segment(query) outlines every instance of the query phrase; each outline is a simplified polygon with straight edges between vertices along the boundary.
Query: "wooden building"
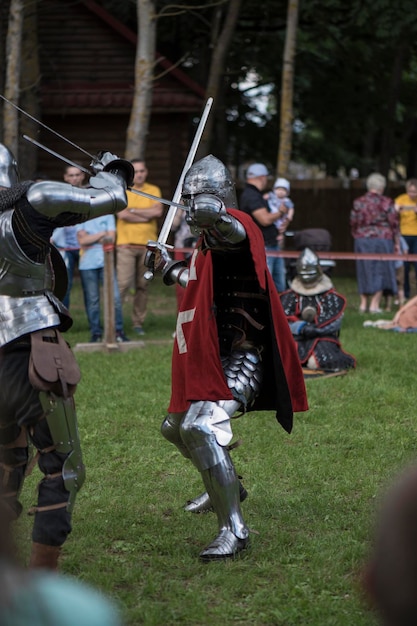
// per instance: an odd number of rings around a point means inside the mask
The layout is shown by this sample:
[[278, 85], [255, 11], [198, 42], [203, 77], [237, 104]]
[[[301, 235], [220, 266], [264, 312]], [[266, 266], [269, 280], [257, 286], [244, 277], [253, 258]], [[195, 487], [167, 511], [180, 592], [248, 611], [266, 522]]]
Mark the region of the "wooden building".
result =
[[[94, 156], [103, 149], [124, 157], [126, 135], [133, 98], [136, 45], [137, 35], [92, 0], [39, 0], [37, 20], [40, 79], [39, 89], [41, 121]], [[205, 104], [204, 90], [167, 59], [159, 57], [156, 66], [151, 117], [146, 152], [145, 156], [149, 170], [149, 181], [160, 186], [165, 197], [172, 196], [187, 155], [195, 130], [193, 121], [200, 116]], [[89, 157], [41, 127], [40, 132], [33, 137], [53, 150], [86, 167], [90, 161]], [[39, 149], [37, 170], [52, 178], [61, 179], [65, 164]], [[38, 127], [33, 124], [35, 133]]]

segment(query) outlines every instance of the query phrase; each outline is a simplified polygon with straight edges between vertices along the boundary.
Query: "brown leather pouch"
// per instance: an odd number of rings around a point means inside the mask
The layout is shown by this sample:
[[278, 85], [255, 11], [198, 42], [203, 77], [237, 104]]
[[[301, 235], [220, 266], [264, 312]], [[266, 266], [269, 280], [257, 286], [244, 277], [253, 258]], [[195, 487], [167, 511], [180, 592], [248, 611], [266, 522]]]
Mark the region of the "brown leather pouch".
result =
[[34, 388], [43, 391], [50, 391], [59, 396], [67, 397], [71, 396], [75, 393], [76, 387], [81, 377], [80, 370], [73, 353], [59, 331], [53, 328], [49, 328], [37, 331], [31, 334], [31, 352], [29, 364], [29, 379]]

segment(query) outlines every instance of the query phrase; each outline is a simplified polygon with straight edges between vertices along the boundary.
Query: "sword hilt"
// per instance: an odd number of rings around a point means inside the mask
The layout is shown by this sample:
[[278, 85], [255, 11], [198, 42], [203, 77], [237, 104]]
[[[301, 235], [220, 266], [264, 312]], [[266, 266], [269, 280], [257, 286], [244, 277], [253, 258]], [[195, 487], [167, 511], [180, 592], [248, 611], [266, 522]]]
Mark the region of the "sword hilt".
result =
[[167, 253], [167, 249], [173, 249], [173, 246], [166, 244], [162, 244], [158, 241], [149, 241], [147, 245], [147, 250], [144, 261], [145, 266], [149, 268], [149, 269], [145, 271], [144, 276], [145, 280], [149, 281], [154, 278], [155, 268], [155, 263], [158, 263], [158, 267], [159, 269], [159, 264], [164, 258], [167, 262], [168, 257]]

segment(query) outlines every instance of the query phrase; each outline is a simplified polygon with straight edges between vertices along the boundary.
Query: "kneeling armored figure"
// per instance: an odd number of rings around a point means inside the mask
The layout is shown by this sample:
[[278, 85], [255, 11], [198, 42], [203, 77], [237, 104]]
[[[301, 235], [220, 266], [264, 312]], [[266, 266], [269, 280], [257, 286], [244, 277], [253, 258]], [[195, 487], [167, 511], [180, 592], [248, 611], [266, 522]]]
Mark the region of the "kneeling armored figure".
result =
[[303, 367], [313, 371], [322, 370], [327, 373], [335, 373], [356, 367], [356, 359], [341, 348], [340, 333], [346, 302], [346, 297], [336, 291], [330, 278], [323, 272], [317, 255], [307, 247], [300, 255], [296, 263], [296, 269], [297, 273], [290, 285], [290, 289], [280, 294], [280, 299], [292, 333], [296, 342], [300, 361]]

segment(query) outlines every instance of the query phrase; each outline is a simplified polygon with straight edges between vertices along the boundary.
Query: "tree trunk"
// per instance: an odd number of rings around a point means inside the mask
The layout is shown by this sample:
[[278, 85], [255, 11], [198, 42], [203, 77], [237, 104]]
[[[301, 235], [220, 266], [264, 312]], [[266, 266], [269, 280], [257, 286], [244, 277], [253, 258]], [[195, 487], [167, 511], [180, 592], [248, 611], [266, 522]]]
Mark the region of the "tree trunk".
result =
[[[0, 4], [0, 93], [4, 95], [5, 89], [5, 82], [6, 50], [5, 51], [9, 9], [8, 0], [6, 0]], [[3, 119], [4, 101], [0, 99], [0, 142], [4, 142], [4, 128]]]
[[276, 172], [277, 176], [288, 176], [288, 172], [292, 149], [293, 109], [293, 84], [295, 57], [297, 28], [298, 24], [298, 0], [288, 0], [288, 8], [286, 33], [283, 62], [281, 94], [280, 125], [280, 131], [277, 170]]
[[406, 61], [406, 57], [410, 47], [408, 36], [404, 32], [394, 56], [391, 77], [386, 102], [385, 123], [382, 128], [381, 146], [380, 151], [379, 170], [383, 175], [387, 176], [391, 165], [391, 159], [393, 155], [394, 141], [394, 132], [396, 125], [396, 111], [398, 103], [403, 71]]
[[[33, 0], [27, 7], [25, 11], [23, 26], [21, 88], [20, 104], [21, 108], [37, 119], [40, 119], [40, 111], [38, 87], [40, 76], [38, 49], [37, 1]], [[19, 171], [21, 179], [34, 179], [37, 173], [37, 164], [38, 150], [25, 140], [21, 140], [19, 151]], [[35, 138], [40, 127], [24, 115], [20, 118], [19, 135], [26, 134]]]
[[208, 118], [197, 153], [196, 159], [208, 155], [211, 141], [214, 122], [217, 109], [219, 91], [222, 73], [223, 73], [225, 60], [234, 32], [239, 14], [242, 0], [230, 0], [228, 4], [228, 11], [221, 31], [219, 35], [213, 38], [213, 50], [206, 92], [206, 98], [213, 97], [213, 107], [211, 114]]
[[[19, 103], [21, 65], [21, 49], [23, 22], [24, 6], [23, 0], [11, 0], [9, 14], [9, 21], [6, 42], [6, 67], [5, 90], [5, 97], [15, 103]], [[18, 160], [18, 138], [19, 128], [18, 111], [5, 102], [3, 120], [4, 118], [4, 142]]]
[[135, 65], [135, 82], [133, 102], [127, 133], [126, 151], [125, 155], [126, 159], [145, 158], [146, 142], [148, 132], [152, 99], [153, 73], [155, 58], [156, 34], [156, 26], [155, 5], [152, 0], [137, 0], [138, 36]]

